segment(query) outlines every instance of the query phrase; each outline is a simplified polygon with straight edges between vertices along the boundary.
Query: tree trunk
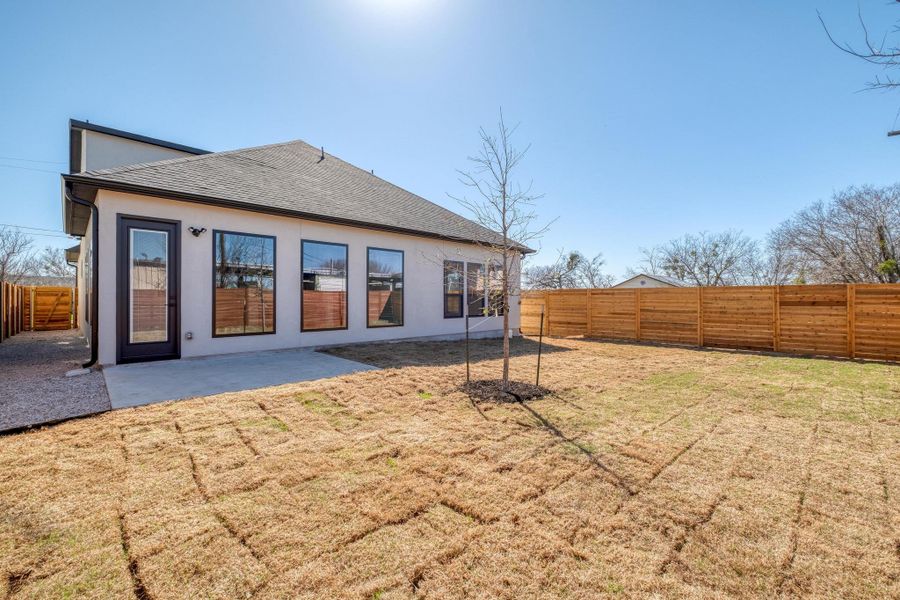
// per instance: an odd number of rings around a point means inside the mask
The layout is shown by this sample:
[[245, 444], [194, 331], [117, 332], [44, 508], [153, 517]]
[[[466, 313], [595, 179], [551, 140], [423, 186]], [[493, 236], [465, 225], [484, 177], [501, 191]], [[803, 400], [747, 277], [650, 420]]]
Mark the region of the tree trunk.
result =
[[509, 292], [509, 284], [510, 268], [507, 248], [503, 248], [502, 283], [502, 295], [503, 325], [503, 362], [502, 385], [503, 391], [508, 391], [509, 387], [509, 371], [510, 351], [509, 328], [509, 307], [510, 303]]

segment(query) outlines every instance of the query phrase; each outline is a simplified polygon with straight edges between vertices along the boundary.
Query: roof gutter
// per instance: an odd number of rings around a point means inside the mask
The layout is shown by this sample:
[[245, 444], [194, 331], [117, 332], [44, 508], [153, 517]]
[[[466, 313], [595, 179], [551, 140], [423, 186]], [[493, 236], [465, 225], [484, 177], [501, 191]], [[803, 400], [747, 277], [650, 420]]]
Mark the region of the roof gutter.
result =
[[[77, 174], [62, 175], [66, 183], [77, 183], [103, 189], [172, 199], [260, 213], [291, 217], [334, 224], [438, 239], [454, 242], [488, 246], [497, 249], [502, 247], [498, 244], [492, 244], [487, 242], [387, 225], [381, 225], [341, 218], [250, 204], [213, 197], [148, 187], [82, 176]], [[524, 254], [535, 253], [535, 250], [523, 246], [517, 250]]]
[[67, 186], [64, 193], [67, 200], [73, 203], [87, 207], [91, 210], [92, 243], [93, 247], [91, 254], [91, 304], [90, 308], [91, 318], [91, 356], [89, 361], [82, 364], [82, 368], [89, 368], [96, 364], [98, 358], [99, 320], [98, 316], [99, 302], [99, 257], [98, 253], [99, 245], [99, 211], [94, 203], [75, 197]]

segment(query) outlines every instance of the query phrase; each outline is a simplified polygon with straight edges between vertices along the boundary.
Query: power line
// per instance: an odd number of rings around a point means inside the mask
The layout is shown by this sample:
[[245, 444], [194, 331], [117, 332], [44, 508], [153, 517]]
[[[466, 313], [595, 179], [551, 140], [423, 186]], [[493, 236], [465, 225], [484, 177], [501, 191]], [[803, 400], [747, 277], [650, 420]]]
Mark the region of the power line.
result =
[[27, 226], [18, 225], [6, 223], [0, 223], [0, 226], [12, 227], [12, 228], [33, 230], [40, 231], [55, 233], [65, 233], [64, 231], [60, 230], [43, 228]]
[[0, 164], [0, 167], [7, 168], [26, 170], [31, 171], [48, 173], [53, 174], [59, 174], [59, 171], [54, 171], [29, 167], [14, 165], [6, 165]]
[[0, 159], [27, 162], [37, 163], [52, 164], [67, 164], [63, 161], [55, 161], [39, 160], [22, 158], [6, 156], [0, 156]]

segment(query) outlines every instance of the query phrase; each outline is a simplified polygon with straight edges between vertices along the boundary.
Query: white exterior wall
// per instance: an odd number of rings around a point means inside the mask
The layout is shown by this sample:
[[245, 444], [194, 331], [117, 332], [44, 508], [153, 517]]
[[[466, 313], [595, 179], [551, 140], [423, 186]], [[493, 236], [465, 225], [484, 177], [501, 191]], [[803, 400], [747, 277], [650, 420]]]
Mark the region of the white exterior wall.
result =
[[[185, 202], [100, 190], [97, 199], [100, 215], [99, 363], [110, 365], [116, 361], [116, 240], [117, 214], [181, 221], [181, 357], [421, 337], [463, 335], [464, 318], [443, 318], [443, 263], [445, 259], [488, 263], [489, 252], [478, 246], [407, 235], [316, 222]], [[212, 338], [213, 234], [214, 229], [274, 236], [276, 241], [276, 334]], [[300, 332], [300, 243], [302, 239], [348, 244], [348, 330]], [[367, 250], [368, 246], [404, 251], [404, 325], [399, 327], [366, 328]], [[470, 318], [472, 334], [502, 335], [502, 317]], [[519, 301], [514, 296], [511, 300], [510, 327], [514, 333], [519, 330]], [[204, 227], [208, 230], [198, 238], [188, 233], [188, 226]], [[186, 332], [192, 332], [193, 340], [183, 339]]]
[[90, 259], [88, 249], [90, 248], [92, 237], [92, 226], [93, 216], [88, 219], [85, 235], [81, 238], [79, 255], [77, 263], [77, 275], [76, 284], [78, 296], [77, 302], [76, 325], [90, 345], [91, 337], [91, 332], [85, 318], [88, 308], [88, 302], [91, 283], [86, 277], [90, 268]]
[[164, 147], [88, 130], [83, 130], [82, 139], [82, 171], [95, 170], [189, 156], [194, 154]]

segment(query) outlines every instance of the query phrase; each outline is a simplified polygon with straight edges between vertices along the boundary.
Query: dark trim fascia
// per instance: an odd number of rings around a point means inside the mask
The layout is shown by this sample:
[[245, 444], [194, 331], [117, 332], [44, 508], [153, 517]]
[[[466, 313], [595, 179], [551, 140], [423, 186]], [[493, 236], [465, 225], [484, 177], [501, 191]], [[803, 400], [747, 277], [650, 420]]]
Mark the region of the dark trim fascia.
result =
[[[211, 305], [212, 309], [211, 316], [211, 335], [212, 339], [235, 337], [243, 337], [263, 335], [275, 335], [277, 330], [277, 236], [217, 229], [212, 230], [212, 292]], [[216, 333], [216, 284], [216, 237], [218, 233], [226, 234], [265, 238], [271, 239], [273, 243], [273, 256], [272, 275], [273, 283], [272, 290], [273, 294], [272, 305], [272, 331], [265, 331], [245, 333], [221, 334]]]
[[196, 155], [209, 154], [213, 152], [163, 140], [108, 127], [94, 124], [74, 119], [69, 120], [70, 130], [78, 129], [91, 131], [130, 140], [157, 146]]
[[[405, 251], [396, 249], [367, 246], [366, 253], [365, 285], [366, 295], [366, 308], [365, 317], [367, 329], [375, 329], [399, 327], [403, 327], [406, 325], [405, 320], [405, 293], [406, 285], [405, 262]], [[371, 325], [369, 321], [369, 254], [371, 250], [376, 250], [400, 253], [401, 257], [401, 267], [403, 287], [401, 289], [401, 321], [399, 324]]]
[[71, 121], [70, 119], [69, 142], [69, 173], [76, 173], [81, 171], [82, 153], [82, 130], [76, 128], [71, 126]]
[[[306, 239], [301, 239], [301, 310], [301, 316], [300, 329], [301, 333], [306, 332], [334, 331], [349, 330], [349, 245], [345, 243], [341, 243]], [[304, 290], [303, 286], [304, 264], [304, 255], [303, 248], [306, 243], [325, 245], [340, 246], [344, 247], [345, 253], [345, 274], [344, 278], [345, 290], [345, 299], [344, 314], [345, 326], [341, 327], [310, 329], [304, 328], [303, 321], [304, 306], [303, 301]]]
[[91, 211], [92, 244], [91, 265], [91, 304], [90, 309], [91, 319], [89, 323], [91, 329], [90, 360], [82, 364], [82, 368], [89, 368], [98, 362], [99, 320], [98, 316], [99, 308], [99, 211], [95, 203], [75, 197], [67, 184], [64, 188], [64, 196], [68, 202], [85, 206]]
[[[262, 206], [201, 195], [170, 191], [162, 189], [104, 180], [73, 174], [63, 175], [64, 181], [109, 190], [197, 203], [265, 214], [297, 218], [312, 221], [401, 234], [479, 246], [485, 246], [495, 249], [500, 249], [497, 245], [470, 239], [405, 228], [326, 216], [274, 207]], [[519, 250], [523, 255], [537, 252], [529, 247]]]

